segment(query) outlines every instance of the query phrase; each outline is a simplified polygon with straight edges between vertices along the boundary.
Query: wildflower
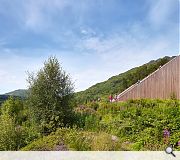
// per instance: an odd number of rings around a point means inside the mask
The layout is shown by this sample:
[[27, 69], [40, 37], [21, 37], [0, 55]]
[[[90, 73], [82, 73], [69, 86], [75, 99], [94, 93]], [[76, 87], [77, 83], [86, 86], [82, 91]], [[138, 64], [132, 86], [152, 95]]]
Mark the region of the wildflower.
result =
[[164, 144], [168, 144], [169, 143], [170, 131], [167, 130], [169, 129], [165, 129], [164, 128], [163, 133]]
[[178, 146], [180, 146], [180, 139], [178, 142]]
[[165, 129], [163, 132], [163, 136], [165, 137], [169, 137], [170, 135], [170, 131], [169, 133], [168, 129]]

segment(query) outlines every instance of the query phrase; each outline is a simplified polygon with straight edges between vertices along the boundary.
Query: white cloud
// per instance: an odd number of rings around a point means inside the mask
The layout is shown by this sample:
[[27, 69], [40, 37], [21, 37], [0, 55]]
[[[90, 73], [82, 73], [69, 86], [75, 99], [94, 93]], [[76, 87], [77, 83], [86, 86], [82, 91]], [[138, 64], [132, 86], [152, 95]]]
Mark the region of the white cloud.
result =
[[[82, 9], [79, 19], [77, 18], [78, 23], [77, 24], [79, 31], [82, 36], [78, 36], [73, 39], [74, 43], [70, 49], [72, 53], [63, 54], [59, 51], [51, 49], [53, 51], [43, 50], [44, 54], [40, 57], [32, 55], [28, 57], [29, 53], [39, 52], [36, 49], [27, 51], [19, 49], [16, 51], [8, 48], [0, 49], [0, 93], [11, 90], [21, 88], [25, 88], [27, 84], [25, 71], [29, 70], [31, 71], [36, 70], [43, 65], [43, 61], [47, 58], [49, 54], [58, 55], [59, 59], [63, 61], [63, 67], [65, 64], [65, 70], [71, 74], [76, 84], [76, 91], [83, 90], [98, 82], [105, 80], [110, 77], [125, 71], [131, 68], [142, 64], [154, 59], [168, 55], [174, 55], [178, 54], [178, 47], [177, 40], [178, 38], [177, 31], [173, 30], [164, 34], [159, 33], [156, 35], [151, 32], [147, 31], [141, 23], [132, 24], [128, 31], [123, 31], [109, 34], [105, 36], [99, 35], [102, 33], [97, 33], [89, 27], [81, 24], [83, 21], [83, 14], [84, 10]], [[66, 7], [70, 5], [75, 5], [72, 0], [51, 0], [53, 1], [45, 0], [29, 0], [27, 4], [25, 0], [22, 5], [18, 7], [16, 5], [16, 14], [13, 12], [15, 16], [20, 16], [20, 19], [27, 29], [33, 30], [38, 33], [47, 29], [46, 35], [50, 32], [54, 32], [52, 37], [58, 42], [61, 37], [56, 31], [52, 30], [56, 21], [54, 23], [54, 15], [60, 14], [60, 12]], [[172, 13], [172, 9], [176, 6], [171, 2], [176, 0], [149, 0], [150, 7], [150, 11], [148, 15], [148, 21], [155, 27], [160, 28], [169, 22], [168, 18]], [[67, 30], [63, 33], [67, 37], [74, 37], [71, 35], [78, 35], [71, 30]], [[80, 52], [78, 58], [74, 52], [74, 45], [76, 46], [76, 52]], [[0, 42], [0, 46], [4, 45], [6, 41], [2, 40]], [[12, 4], [10, 0], [8, 4]], [[79, 57], [82, 53], [83, 57]], [[67, 43], [70, 43], [69, 38]], [[61, 25], [57, 26], [61, 28]], [[21, 55], [27, 55], [25, 56], [19, 56]]]
[[71, 0], [67, 1], [63, 0], [50, 0], [52, 1], [46, 0], [41, 0], [33, 1], [35, 0], [30, 0], [29, 3], [24, 3], [23, 8], [24, 6], [24, 16], [23, 20], [26, 27], [36, 32], [41, 32], [54, 26], [53, 19], [54, 14], [63, 10], [66, 6], [71, 5], [72, 5]]
[[[62, 64], [63, 68], [71, 75], [73, 80], [75, 83], [76, 92], [77, 91], [83, 90], [97, 83], [105, 80], [111, 77], [111, 76], [119, 74], [133, 67], [141, 65], [151, 60], [168, 55], [174, 55], [178, 54], [177, 42], [172, 40], [171, 33], [165, 38], [162, 36], [152, 37], [146, 33], [141, 27], [136, 25], [137, 26], [131, 28], [128, 32], [117, 33], [105, 38], [101, 38], [101, 36], [94, 36], [88, 37], [77, 42], [76, 46], [78, 51], [81, 50], [83, 55], [78, 54], [78, 56], [72, 51], [64, 53], [60, 51], [56, 50], [41, 50], [37, 49], [31, 50], [23, 50], [1, 49], [0, 62], [0, 93], [2, 93], [21, 88], [27, 88], [26, 76], [27, 78], [26, 72], [27, 70], [32, 71], [36, 71], [43, 66], [43, 62], [47, 59], [49, 55], [56, 55]], [[45, 53], [40, 56], [32, 56], [30, 53], [34, 54], [39, 53]]]
[[85, 36], [86, 37], [92, 37], [96, 35], [96, 32], [92, 29], [88, 27], [81, 27], [80, 30], [81, 34]]
[[83, 30], [82, 28], [81, 33], [87, 35], [88, 33], [88, 31], [84, 29]]
[[[110, 37], [102, 39], [99, 37], [91, 37], [87, 39], [81, 41], [78, 45], [78, 47], [85, 50], [83, 51], [88, 51], [92, 54], [97, 55], [103, 59], [106, 63], [107, 64], [114, 64], [123, 61], [123, 59], [127, 61], [129, 59], [139, 59], [137, 58], [141, 57], [144, 59], [148, 59], [153, 57], [157, 57], [162, 55], [177, 54], [178, 48], [177, 42], [176, 40], [172, 41], [170, 40], [171, 38], [172, 40], [171, 35], [166, 35], [166, 37], [162, 36], [153, 37], [153, 38], [147, 34], [143, 35], [144, 34], [142, 30], [134, 33], [130, 31], [126, 33], [120, 34], [116, 34]], [[175, 45], [174, 41], [176, 41]], [[174, 50], [171, 49], [174, 48]]]
[[[93, 58], [94, 56], [94, 61], [88, 62], [93, 64], [91, 69], [85, 69], [77, 74], [74, 75], [74, 77], [77, 77], [77, 86], [78, 90], [83, 90], [98, 82], [105, 80], [114, 75], [116, 75], [134, 67], [141, 65], [150, 61], [150, 60], [160, 58], [160, 57], [178, 55], [178, 34], [177, 38], [171, 35], [173, 33], [168, 33], [165, 35], [152, 36], [146, 32], [141, 26], [135, 25], [128, 32], [118, 33], [105, 38], [103, 38], [96, 36], [90, 37], [86, 39], [82, 39], [76, 46], [86, 53], [87, 51]], [[94, 62], [96, 66], [93, 66]], [[174, 39], [171, 38], [174, 37]]]
[[148, 18], [150, 22], [153, 26], [159, 28], [164, 26], [162, 25], [166, 25], [170, 23], [169, 18], [173, 16], [174, 11], [178, 9], [178, 1], [176, 0], [151, 0], [149, 1], [148, 1], [150, 5], [150, 10], [148, 16]]

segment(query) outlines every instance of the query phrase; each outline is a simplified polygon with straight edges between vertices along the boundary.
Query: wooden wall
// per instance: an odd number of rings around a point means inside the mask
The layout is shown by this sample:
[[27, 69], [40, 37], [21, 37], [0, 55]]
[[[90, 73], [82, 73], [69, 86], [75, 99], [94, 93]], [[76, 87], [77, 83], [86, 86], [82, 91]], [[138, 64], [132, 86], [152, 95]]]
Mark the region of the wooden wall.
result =
[[169, 62], [151, 74], [140, 82], [135, 84], [124, 91], [120, 94], [118, 96], [119, 101], [124, 101], [130, 99], [148, 98], [157, 99], [155, 98], [162, 99], [166, 99], [170, 98], [172, 94], [176, 94], [176, 98], [180, 99], [180, 56], [177, 56]]

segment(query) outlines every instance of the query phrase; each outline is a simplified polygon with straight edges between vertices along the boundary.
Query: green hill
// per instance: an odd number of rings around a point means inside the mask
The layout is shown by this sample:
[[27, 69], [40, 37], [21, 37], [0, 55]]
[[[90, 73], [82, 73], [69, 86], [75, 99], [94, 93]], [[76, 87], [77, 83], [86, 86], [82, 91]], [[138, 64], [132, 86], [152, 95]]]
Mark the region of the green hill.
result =
[[15, 96], [19, 97], [24, 98], [27, 96], [27, 90], [23, 89], [18, 89], [20, 90], [16, 90], [5, 94], [3, 95], [14, 96]]
[[0, 95], [0, 105], [11, 96], [16, 98], [25, 99], [27, 96], [27, 90], [23, 89], [18, 89], [20, 90], [17, 90], [7, 93]]
[[175, 57], [170, 57], [166, 56], [166, 57], [155, 60], [150, 61], [150, 62], [138, 67], [136, 67], [132, 69], [118, 75], [110, 78], [106, 81], [99, 83], [96, 84], [89, 88], [84, 91], [83, 91], [76, 93], [76, 97], [78, 102], [81, 103], [95, 99], [96, 99], [99, 97], [106, 99], [111, 94], [118, 94], [120, 93], [138, 81], [143, 79], [150, 74], [156, 70], [161, 66], [162, 66]]

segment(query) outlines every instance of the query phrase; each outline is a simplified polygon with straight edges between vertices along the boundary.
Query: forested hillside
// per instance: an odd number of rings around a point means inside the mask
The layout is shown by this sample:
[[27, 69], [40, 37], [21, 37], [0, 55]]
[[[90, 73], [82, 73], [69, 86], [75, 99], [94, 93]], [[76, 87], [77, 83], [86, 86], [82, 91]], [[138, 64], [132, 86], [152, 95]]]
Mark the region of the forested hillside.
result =
[[5, 93], [5, 95], [12, 96], [16, 96], [24, 98], [27, 97], [27, 90], [23, 89], [19, 89], [8, 93]]
[[99, 83], [83, 91], [76, 93], [76, 97], [79, 103], [83, 103], [94, 99], [97, 99], [98, 97], [107, 99], [108, 95], [112, 94], [116, 94], [120, 93], [135, 83], [139, 80], [141, 80], [156, 70], [161, 66], [162, 66], [175, 57], [170, 57], [166, 56], [166, 57], [158, 59], [159, 60], [153, 60], [148, 63], [138, 67], [132, 69], [126, 72], [120, 74], [116, 76], [114, 76], [110, 78], [106, 81]]
[[20, 99], [25, 99], [27, 96], [27, 90], [23, 89], [25, 90], [22, 89], [18, 89], [20, 90], [16, 90], [5, 94], [0, 95], [0, 105], [10, 97], [12, 97]]

